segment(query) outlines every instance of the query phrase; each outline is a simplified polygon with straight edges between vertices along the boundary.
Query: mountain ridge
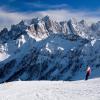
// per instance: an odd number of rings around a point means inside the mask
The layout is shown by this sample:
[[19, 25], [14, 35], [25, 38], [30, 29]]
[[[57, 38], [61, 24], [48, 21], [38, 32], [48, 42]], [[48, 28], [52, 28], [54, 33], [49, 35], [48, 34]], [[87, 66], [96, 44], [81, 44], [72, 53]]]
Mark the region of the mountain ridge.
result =
[[[99, 42], [100, 36], [99, 38], [100, 28], [100, 22], [94, 23], [89, 26], [84, 20], [77, 22], [77, 20], [76, 19], [72, 19], [68, 21], [58, 22], [54, 21], [49, 18], [49, 16], [46, 16], [42, 18], [34, 18], [30, 20], [26, 21], [22, 21], [16, 25], [12, 25], [10, 31], [5, 28], [0, 32], [0, 78], [0, 83], [7, 81], [19, 80], [70, 80], [75, 76], [79, 77], [78, 76], [78, 72], [80, 71], [80, 65], [82, 65], [82, 73], [84, 74], [84, 71], [87, 65], [93, 66], [93, 71], [95, 68], [99, 68], [100, 62], [99, 64], [100, 55], [99, 48], [100, 44]], [[84, 75], [81, 77], [82, 79]]]

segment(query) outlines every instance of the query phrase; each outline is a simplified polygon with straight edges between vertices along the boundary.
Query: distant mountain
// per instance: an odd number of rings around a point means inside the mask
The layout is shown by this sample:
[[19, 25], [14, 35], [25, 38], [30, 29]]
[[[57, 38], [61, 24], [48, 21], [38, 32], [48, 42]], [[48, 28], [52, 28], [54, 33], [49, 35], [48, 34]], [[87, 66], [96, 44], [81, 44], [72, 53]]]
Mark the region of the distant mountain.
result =
[[[92, 66], [93, 71], [95, 72], [95, 70], [100, 69], [100, 21], [95, 23], [93, 23], [90, 25], [84, 20], [78, 22], [76, 19], [71, 19], [68, 21], [57, 22], [52, 20], [49, 16], [46, 16], [42, 18], [34, 18], [30, 20], [24, 20], [19, 23], [16, 25], [12, 25], [10, 31], [6, 28], [3, 29], [0, 33], [0, 83], [7, 81], [19, 80], [72, 80], [76, 79], [73, 77], [77, 77], [77, 79], [81, 79], [85, 77], [84, 76], [86, 65], [88, 65]], [[91, 78], [100, 76], [100, 74], [98, 74], [91, 77]], [[81, 70], [82, 77], [79, 77], [80, 71]], [[79, 67], [82, 66], [81, 68]]]

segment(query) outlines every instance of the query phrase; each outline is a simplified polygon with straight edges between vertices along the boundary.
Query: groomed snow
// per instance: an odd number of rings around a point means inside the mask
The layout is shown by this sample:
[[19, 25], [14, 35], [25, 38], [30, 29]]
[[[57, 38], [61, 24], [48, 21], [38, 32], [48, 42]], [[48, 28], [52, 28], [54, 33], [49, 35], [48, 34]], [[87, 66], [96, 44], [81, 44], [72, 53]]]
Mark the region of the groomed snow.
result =
[[67, 82], [63, 81], [28, 81], [24, 82], [26, 81], [21, 81], [6, 83], [0, 85], [0, 100], [100, 100], [100, 78], [96, 78], [98, 79], [91, 79], [87, 81], [82, 80], [80, 81], [70, 81], [72, 82], [65, 81]]

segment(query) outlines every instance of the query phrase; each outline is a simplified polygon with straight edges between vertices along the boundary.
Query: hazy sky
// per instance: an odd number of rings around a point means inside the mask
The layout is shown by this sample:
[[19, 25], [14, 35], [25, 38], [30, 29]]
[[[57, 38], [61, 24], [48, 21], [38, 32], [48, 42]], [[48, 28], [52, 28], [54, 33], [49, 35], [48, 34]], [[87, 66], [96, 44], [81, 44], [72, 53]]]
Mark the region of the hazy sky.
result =
[[80, 20], [81, 19], [86, 19], [90, 21], [96, 21], [100, 19], [100, 0], [0, 0], [0, 28], [4, 27], [8, 27], [12, 24], [16, 24], [17, 23], [21, 20], [24, 19], [28, 19], [39, 16], [43, 16], [48, 15], [54, 19], [57, 20], [66, 20], [72, 17], [74, 17]]

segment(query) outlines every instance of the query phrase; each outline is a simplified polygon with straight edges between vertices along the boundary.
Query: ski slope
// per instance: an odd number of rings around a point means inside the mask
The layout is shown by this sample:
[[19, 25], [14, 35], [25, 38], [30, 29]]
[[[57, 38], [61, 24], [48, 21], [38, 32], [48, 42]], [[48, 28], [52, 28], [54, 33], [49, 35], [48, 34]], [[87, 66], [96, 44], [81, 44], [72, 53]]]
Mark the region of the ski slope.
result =
[[5, 83], [0, 85], [0, 100], [100, 100], [100, 78], [95, 78], [97, 79], [91, 79], [87, 81], [82, 80], [80, 81], [21, 81]]

